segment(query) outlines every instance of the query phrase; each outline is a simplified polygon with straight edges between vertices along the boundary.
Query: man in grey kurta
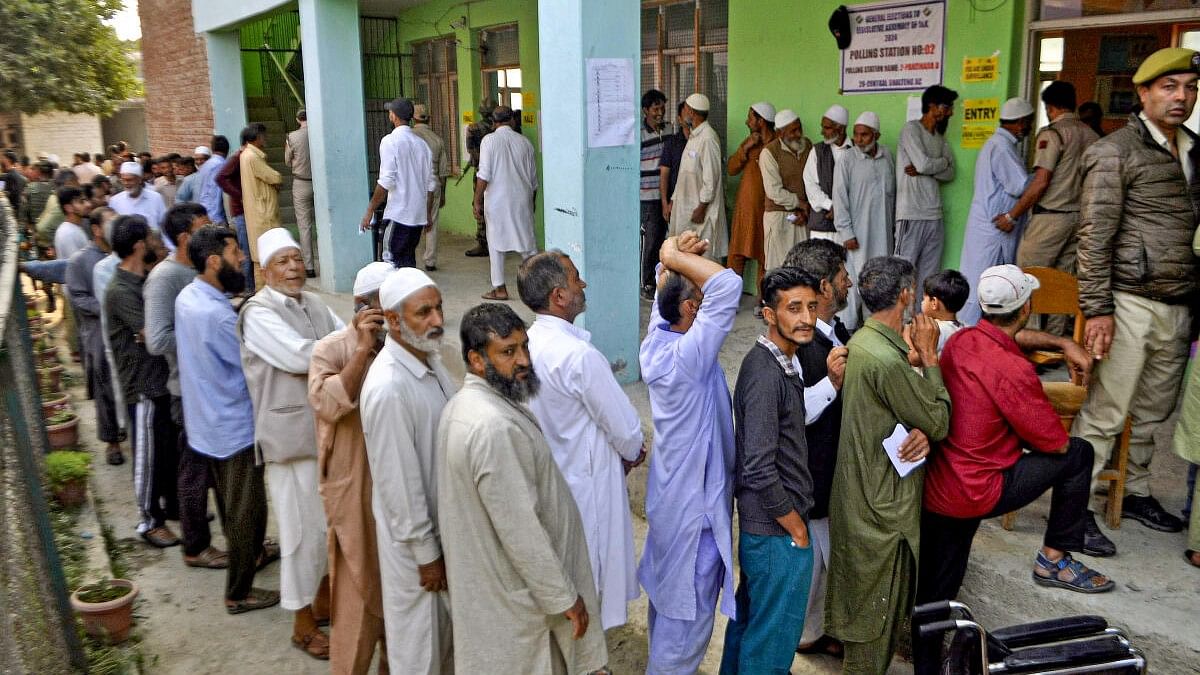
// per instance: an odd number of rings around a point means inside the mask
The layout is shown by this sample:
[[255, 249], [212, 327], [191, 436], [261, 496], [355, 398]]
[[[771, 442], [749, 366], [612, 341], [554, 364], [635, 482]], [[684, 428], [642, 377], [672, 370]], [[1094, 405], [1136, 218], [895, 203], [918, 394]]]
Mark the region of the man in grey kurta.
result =
[[921, 461], [928, 455], [930, 440], [939, 441], [948, 434], [951, 403], [938, 366], [937, 323], [923, 314], [914, 318], [911, 340], [923, 367], [921, 374], [909, 366], [907, 355], [910, 349], [901, 333], [905, 317], [912, 315], [917, 295], [913, 266], [899, 257], [871, 259], [861, 272], [858, 286], [863, 305], [872, 315], [851, 339], [843, 386], [842, 428], [830, 502], [830, 554], [826, 630], [845, 644], [844, 673], [884, 675], [895, 651], [901, 619], [912, 610], [916, 580], [924, 470], [919, 466], [903, 477], [893, 465], [882, 444], [901, 424], [909, 433], [897, 452], [902, 464]]
[[439, 517], [455, 633], [456, 673], [496, 672], [530, 674], [606, 672], [607, 649], [600, 621], [588, 622], [600, 614], [582, 522], [574, 498], [531, 411], [523, 404], [537, 389], [537, 379], [530, 363], [525, 325], [509, 306], [487, 302], [470, 310], [461, 321], [460, 336], [468, 372], [462, 389], [444, 407], [438, 431], [437, 475]]
[[908, 260], [915, 266], [917, 289], [924, 288], [924, 279], [940, 270], [945, 238], [940, 184], [955, 179], [955, 161], [945, 135], [957, 93], [937, 84], [926, 89], [922, 95], [922, 118], [907, 123], [901, 130], [897, 147], [896, 174], [896, 243], [895, 254]]

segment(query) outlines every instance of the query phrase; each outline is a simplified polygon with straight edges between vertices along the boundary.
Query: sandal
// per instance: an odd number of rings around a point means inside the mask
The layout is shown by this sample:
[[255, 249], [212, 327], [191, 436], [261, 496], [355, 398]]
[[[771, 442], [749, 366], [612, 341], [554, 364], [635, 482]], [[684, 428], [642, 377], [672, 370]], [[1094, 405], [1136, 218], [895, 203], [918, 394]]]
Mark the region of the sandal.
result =
[[151, 529], [141, 534], [142, 539], [153, 546], [159, 548], [166, 548], [179, 545], [181, 540], [166, 526], [160, 526]]
[[1050, 561], [1039, 551], [1035, 561], [1035, 567], [1032, 573], [1033, 580], [1037, 585], [1062, 588], [1077, 592], [1091, 594], [1107, 592], [1115, 588], [1115, 582], [1073, 558], [1068, 552], [1059, 561]]
[[184, 564], [190, 567], [206, 569], [226, 569], [228, 566], [228, 553], [210, 546], [199, 554], [195, 556], [183, 556]]
[[507, 290], [502, 287], [491, 290], [481, 296], [484, 300], [502, 301], [508, 301], [510, 298]]
[[844, 650], [842, 643], [836, 639], [827, 635], [823, 635], [812, 643], [806, 646], [798, 646], [796, 650], [796, 654], [807, 655], [826, 655], [840, 658], [843, 656]]
[[251, 588], [246, 597], [241, 600], [234, 601], [226, 600], [225, 606], [228, 613], [234, 615], [256, 610], [268, 608], [277, 605], [280, 600], [279, 592], [255, 588]]
[[106, 450], [106, 463], [115, 466], [124, 464], [125, 459], [119, 446], [109, 446]]
[[1188, 548], [1184, 553], [1184, 558], [1192, 567], [1200, 567], [1200, 552], [1189, 549]]
[[265, 538], [263, 542], [263, 548], [256, 565], [256, 571], [260, 571], [272, 563], [280, 559], [281, 551], [279, 545], [270, 538]]
[[328, 637], [323, 632], [316, 628], [302, 637], [292, 636], [291, 640], [295, 647], [302, 650], [312, 657], [319, 660], [328, 660], [329, 656], [330, 646]]

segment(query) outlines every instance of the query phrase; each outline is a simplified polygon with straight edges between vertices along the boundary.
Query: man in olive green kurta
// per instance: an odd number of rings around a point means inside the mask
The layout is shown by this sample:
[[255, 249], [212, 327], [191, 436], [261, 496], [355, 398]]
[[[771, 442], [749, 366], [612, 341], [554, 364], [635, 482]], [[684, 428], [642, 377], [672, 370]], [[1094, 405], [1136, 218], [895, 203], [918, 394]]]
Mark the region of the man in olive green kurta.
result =
[[873, 314], [851, 340], [843, 387], [843, 420], [830, 506], [830, 554], [826, 630], [845, 643], [844, 673], [885, 674], [894, 651], [900, 619], [911, 611], [916, 578], [924, 468], [918, 468], [902, 479], [882, 447], [899, 423], [911, 431], [900, 451], [901, 458], [916, 461], [928, 455], [928, 440], [941, 440], [948, 432], [951, 403], [937, 364], [937, 325], [923, 315], [915, 317], [912, 330], [913, 345], [924, 367], [921, 374], [908, 365], [909, 346], [899, 332], [906, 309], [913, 306], [917, 296], [912, 265], [900, 258], [878, 258], [868, 261], [860, 275], [859, 287], [864, 306]]

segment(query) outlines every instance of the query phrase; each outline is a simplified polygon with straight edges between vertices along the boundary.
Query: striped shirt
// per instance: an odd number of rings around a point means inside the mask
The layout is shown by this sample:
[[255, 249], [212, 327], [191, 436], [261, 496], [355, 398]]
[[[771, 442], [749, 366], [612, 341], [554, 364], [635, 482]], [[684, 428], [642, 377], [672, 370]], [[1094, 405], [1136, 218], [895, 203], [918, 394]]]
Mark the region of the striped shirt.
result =
[[640, 201], [660, 201], [660, 182], [659, 165], [663, 149], [663, 140], [667, 134], [665, 126], [658, 130], [651, 130], [644, 122], [641, 131], [640, 184]]

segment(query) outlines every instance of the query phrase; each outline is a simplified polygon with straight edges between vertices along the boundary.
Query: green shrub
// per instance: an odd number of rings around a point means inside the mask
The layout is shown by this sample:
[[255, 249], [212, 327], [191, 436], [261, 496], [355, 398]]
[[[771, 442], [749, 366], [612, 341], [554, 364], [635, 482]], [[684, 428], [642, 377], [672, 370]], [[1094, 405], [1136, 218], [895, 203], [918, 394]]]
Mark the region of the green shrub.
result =
[[90, 454], [85, 452], [60, 450], [51, 452], [46, 455], [46, 464], [47, 480], [52, 488], [63, 485], [69, 482], [79, 480], [86, 480], [90, 474]]

